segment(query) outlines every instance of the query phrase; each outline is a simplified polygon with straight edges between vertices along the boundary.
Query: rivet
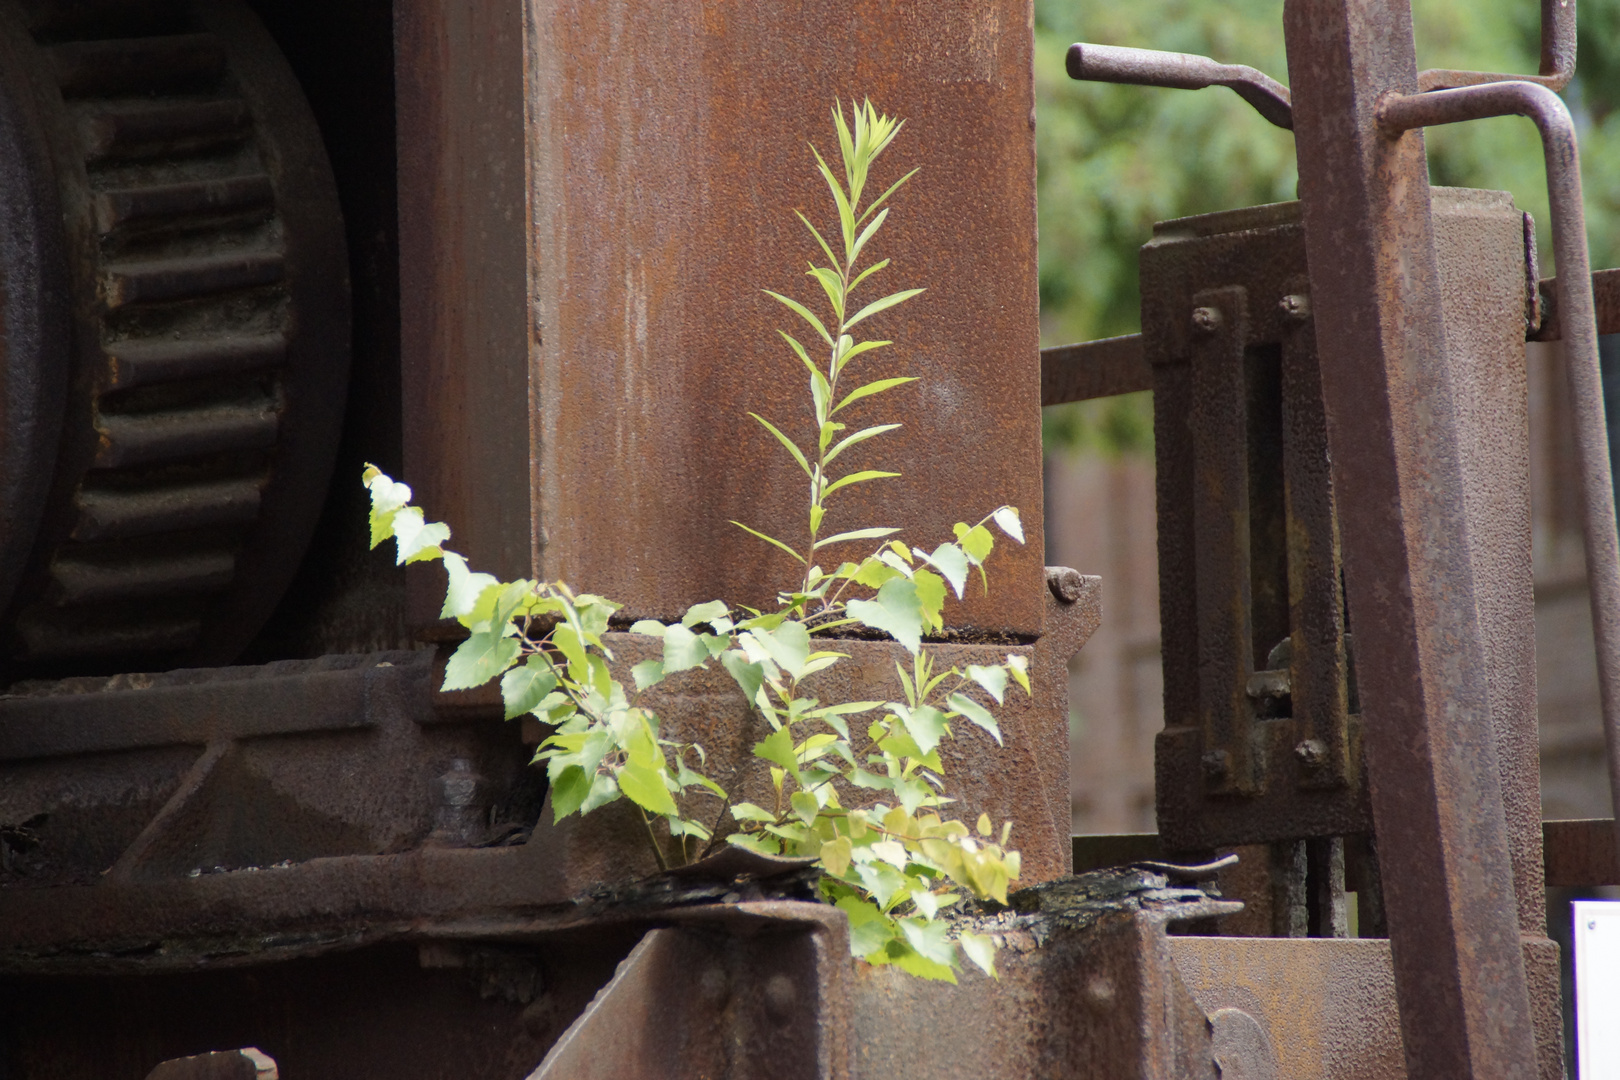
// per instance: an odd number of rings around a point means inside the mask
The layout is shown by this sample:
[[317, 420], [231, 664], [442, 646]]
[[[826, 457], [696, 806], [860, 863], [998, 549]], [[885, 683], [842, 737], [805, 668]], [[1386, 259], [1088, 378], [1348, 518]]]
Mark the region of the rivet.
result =
[[1048, 567], [1047, 572], [1047, 584], [1054, 597], [1063, 603], [1072, 604], [1078, 601], [1084, 590], [1084, 577], [1075, 569], [1064, 567]]
[[1294, 749], [1295, 756], [1303, 766], [1309, 769], [1318, 769], [1326, 762], [1328, 753], [1326, 745], [1320, 740], [1312, 738], [1301, 741]]
[[1201, 306], [1194, 309], [1192, 313], [1192, 323], [1195, 329], [1206, 334], [1213, 333], [1221, 327], [1223, 320], [1220, 310], [1213, 307]]
[[1279, 303], [1279, 307], [1284, 317], [1292, 321], [1303, 321], [1309, 318], [1311, 313], [1309, 294], [1290, 294], [1284, 296]]
[[1201, 762], [1206, 779], [1212, 782], [1217, 782], [1225, 780], [1231, 772], [1231, 756], [1228, 751], [1221, 749], [1207, 751], [1201, 758]]
[[770, 1016], [779, 1023], [783, 1023], [792, 1017], [797, 997], [797, 989], [793, 980], [784, 973], [779, 972], [772, 975], [767, 982], [764, 993], [766, 1009]]

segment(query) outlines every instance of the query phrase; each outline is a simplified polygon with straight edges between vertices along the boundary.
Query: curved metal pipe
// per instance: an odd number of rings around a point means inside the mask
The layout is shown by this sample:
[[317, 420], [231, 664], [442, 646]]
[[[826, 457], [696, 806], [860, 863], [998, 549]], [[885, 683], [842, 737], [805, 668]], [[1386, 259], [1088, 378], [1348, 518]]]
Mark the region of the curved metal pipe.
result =
[[1200, 89], [1214, 85], [1226, 86], [1234, 90], [1267, 120], [1278, 127], [1291, 130], [1293, 125], [1290, 94], [1287, 88], [1266, 74], [1248, 66], [1223, 64], [1204, 56], [1144, 49], [1075, 43], [1066, 52], [1066, 68], [1074, 80], [1185, 89]]
[[1576, 0], [1542, 0], [1540, 62], [1538, 76], [1508, 75], [1446, 69], [1431, 69], [1420, 72], [1418, 78], [1420, 91], [1465, 87], [1505, 81], [1520, 81], [1536, 83], [1554, 91], [1562, 91], [1573, 77], [1576, 63]]
[[1598, 333], [1585, 226], [1577, 141], [1573, 121], [1563, 101], [1543, 84], [1517, 80], [1409, 95], [1389, 93], [1378, 104], [1379, 127], [1391, 137], [1416, 128], [1505, 115], [1522, 115], [1534, 121], [1541, 135], [1545, 157], [1558, 285], [1558, 310], [1575, 418], [1575, 435], [1581, 476], [1586, 557], [1602, 709], [1617, 840], [1620, 846], [1620, 551], [1598, 351]]

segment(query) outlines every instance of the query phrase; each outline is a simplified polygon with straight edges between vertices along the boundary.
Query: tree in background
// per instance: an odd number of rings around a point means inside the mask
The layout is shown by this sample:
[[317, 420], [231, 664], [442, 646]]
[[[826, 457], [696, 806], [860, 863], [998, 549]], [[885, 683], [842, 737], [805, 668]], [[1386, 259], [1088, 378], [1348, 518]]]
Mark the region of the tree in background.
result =
[[[1138, 0], [1126, 6], [1091, 0], [1035, 0], [1035, 17], [1042, 344], [1063, 344], [1139, 330], [1137, 252], [1155, 221], [1294, 198], [1297, 179], [1292, 134], [1269, 125], [1235, 94], [1217, 87], [1195, 92], [1073, 82], [1064, 71], [1064, 51], [1075, 40], [1187, 52], [1254, 66], [1288, 83], [1279, 0]], [[1564, 95], [1581, 128], [1583, 173], [1594, 267], [1620, 264], [1620, 0], [1580, 0], [1577, 78]], [[1539, 5], [1533, 0], [1413, 0], [1419, 66], [1514, 72], [1535, 72], [1539, 50]], [[1542, 153], [1532, 124], [1520, 118], [1499, 118], [1427, 132], [1433, 183], [1509, 190], [1538, 223], [1543, 276], [1553, 274]], [[1151, 405], [1144, 394], [1045, 410], [1047, 449], [1151, 453]]]

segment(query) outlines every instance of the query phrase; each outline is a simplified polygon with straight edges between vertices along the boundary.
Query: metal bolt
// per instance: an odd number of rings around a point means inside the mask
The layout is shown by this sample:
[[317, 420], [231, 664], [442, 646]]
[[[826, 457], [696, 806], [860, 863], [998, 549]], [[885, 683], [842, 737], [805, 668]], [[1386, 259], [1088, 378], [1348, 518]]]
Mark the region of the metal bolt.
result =
[[768, 1014], [779, 1023], [784, 1023], [793, 1016], [797, 995], [797, 989], [793, 980], [784, 973], [779, 972], [770, 976], [765, 988], [765, 1003]]
[[1213, 307], [1201, 306], [1194, 309], [1192, 313], [1192, 321], [1194, 328], [1203, 333], [1208, 334], [1213, 333], [1221, 327], [1223, 320], [1220, 310]]
[[1301, 322], [1309, 318], [1311, 313], [1309, 294], [1290, 294], [1284, 296], [1279, 303], [1279, 307], [1284, 317], [1290, 321]]
[[1307, 769], [1317, 769], [1322, 767], [1327, 760], [1328, 750], [1325, 744], [1320, 740], [1312, 738], [1301, 741], [1294, 749], [1295, 758]]
[[1080, 597], [1084, 589], [1084, 577], [1075, 569], [1064, 567], [1047, 567], [1047, 584], [1054, 597], [1061, 602], [1068, 604], [1075, 603]]
[[1083, 992], [1086, 1003], [1094, 1009], [1100, 1011], [1105, 1011], [1113, 1006], [1116, 995], [1113, 985], [1107, 978], [1101, 975], [1095, 975], [1086, 984]]
[[1211, 782], [1218, 782], [1223, 781], [1229, 776], [1231, 769], [1231, 756], [1228, 751], [1221, 749], [1207, 751], [1201, 758], [1201, 762], [1206, 779]]

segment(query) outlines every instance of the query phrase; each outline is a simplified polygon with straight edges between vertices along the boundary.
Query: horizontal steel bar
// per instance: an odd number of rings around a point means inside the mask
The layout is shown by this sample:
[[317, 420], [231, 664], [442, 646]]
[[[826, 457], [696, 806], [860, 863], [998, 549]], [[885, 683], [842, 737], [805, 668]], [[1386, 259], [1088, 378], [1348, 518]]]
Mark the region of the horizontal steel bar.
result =
[[1152, 371], [1144, 355], [1141, 334], [1133, 334], [1041, 349], [1041, 405], [1048, 406], [1153, 389]]

